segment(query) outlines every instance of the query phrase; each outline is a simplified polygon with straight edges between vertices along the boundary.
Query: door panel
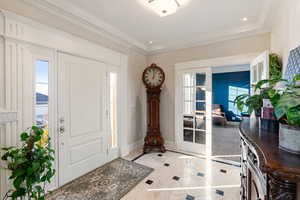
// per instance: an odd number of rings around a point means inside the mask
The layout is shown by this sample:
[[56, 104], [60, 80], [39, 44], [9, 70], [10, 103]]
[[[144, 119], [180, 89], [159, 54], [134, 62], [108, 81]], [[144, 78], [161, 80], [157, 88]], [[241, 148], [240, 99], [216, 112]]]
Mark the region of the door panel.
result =
[[107, 135], [105, 126], [106, 122], [105, 113], [105, 64], [87, 59], [64, 54], [60, 54], [59, 57], [59, 184], [60, 186], [98, 167], [104, 164], [107, 160], [106, 155], [107, 146], [103, 145], [107, 142]]
[[[269, 51], [265, 51], [253, 60], [250, 65], [251, 79], [251, 84], [252, 86], [256, 84], [257, 82], [261, 80], [268, 79], [269, 77]], [[252, 92], [253, 93], [254, 93], [253, 89]]]
[[210, 155], [211, 151], [211, 92], [211, 69], [201, 69], [203, 70], [191, 71], [185, 71], [180, 73], [177, 88], [178, 86], [178, 96], [176, 97], [178, 102], [178, 111], [181, 113], [176, 113], [181, 116], [177, 120], [178, 125], [177, 130], [178, 137], [177, 143], [180, 150], [203, 154]]

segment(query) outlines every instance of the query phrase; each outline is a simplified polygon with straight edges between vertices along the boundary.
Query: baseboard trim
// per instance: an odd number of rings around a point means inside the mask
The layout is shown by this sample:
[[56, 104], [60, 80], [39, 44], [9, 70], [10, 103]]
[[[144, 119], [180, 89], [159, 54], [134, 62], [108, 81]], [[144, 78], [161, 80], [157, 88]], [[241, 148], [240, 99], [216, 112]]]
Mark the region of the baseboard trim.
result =
[[177, 146], [175, 142], [171, 141], [165, 141], [165, 148], [168, 150], [172, 150], [177, 151]]
[[142, 138], [141, 140], [139, 140], [133, 143], [129, 144], [124, 147], [121, 148], [121, 155], [122, 157], [130, 154], [130, 153], [143, 147], [144, 141]]

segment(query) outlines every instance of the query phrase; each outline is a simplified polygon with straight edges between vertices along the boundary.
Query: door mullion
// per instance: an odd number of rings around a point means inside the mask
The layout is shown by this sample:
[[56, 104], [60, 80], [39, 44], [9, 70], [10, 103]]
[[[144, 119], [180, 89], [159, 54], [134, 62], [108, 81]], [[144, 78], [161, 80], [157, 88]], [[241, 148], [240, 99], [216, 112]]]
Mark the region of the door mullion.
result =
[[193, 107], [193, 143], [195, 143], [195, 137], [196, 131], [195, 133], [196, 125], [196, 73], [193, 73], [193, 90], [192, 95], [193, 95], [192, 99]]

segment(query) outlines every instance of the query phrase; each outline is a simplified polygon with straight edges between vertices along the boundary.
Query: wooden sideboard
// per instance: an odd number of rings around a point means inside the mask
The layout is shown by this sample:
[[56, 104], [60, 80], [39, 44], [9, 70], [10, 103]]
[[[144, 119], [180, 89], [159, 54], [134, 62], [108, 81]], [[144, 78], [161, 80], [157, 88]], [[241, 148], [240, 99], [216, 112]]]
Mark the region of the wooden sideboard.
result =
[[244, 118], [240, 125], [241, 147], [242, 151], [241, 164], [241, 200], [300, 200], [300, 155], [292, 154], [278, 148], [278, 134], [271, 132], [259, 130], [259, 120], [256, 119]]

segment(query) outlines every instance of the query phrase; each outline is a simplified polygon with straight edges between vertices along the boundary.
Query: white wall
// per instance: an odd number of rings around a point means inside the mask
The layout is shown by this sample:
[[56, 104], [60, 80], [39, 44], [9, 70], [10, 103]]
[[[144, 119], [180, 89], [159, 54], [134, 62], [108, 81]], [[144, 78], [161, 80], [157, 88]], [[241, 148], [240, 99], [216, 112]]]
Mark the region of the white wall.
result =
[[162, 91], [161, 100], [161, 123], [161, 131], [168, 145], [174, 143], [175, 137], [175, 105], [174, 103], [175, 99], [174, 95], [175, 91], [174, 74], [174, 65], [178, 63], [196, 60], [231, 56], [251, 53], [262, 52], [269, 49], [270, 43], [270, 34], [263, 34], [261, 35], [254, 36], [238, 39], [225, 41], [212, 44], [204, 46], [200, 46], [196, 47], [178, 50], [170, 52], [164, 53], [148, 56], [148, 64], [155, 63], [162, 67], [165, 72], [166, 76], [166, 80]]
[[128, 116], [130, 120], [128, 132], [129, 133], [127, 137], [130, 150], [133, 150], [139, 146], [143, 145], [143, 141], [146, 131], [146, 121], [145, 116], [146, 111], [145, 105], [146, 99], [145, 92], [143, 92], [144, 87], [142, 81], [141, 77], [142, 77], [143, 70], [147, 64], [146, 60], [146, 56], [140, 54], [140, 53], [133, 51], [129, 51], [128, 74], [128, 101], [130, 112], [129, 110]]
[[283, 57], [284, 69], [286, 67], [289, 54], [289, 51], [300, 45], [300, 0], [285, 0], [283, 1], [279, 1], [274, 4], [274, 8], [272, 9], [274, 14], [271, 15], [273, 23], [272, 27], [271, 38], [271, 50], [279, 54]]

